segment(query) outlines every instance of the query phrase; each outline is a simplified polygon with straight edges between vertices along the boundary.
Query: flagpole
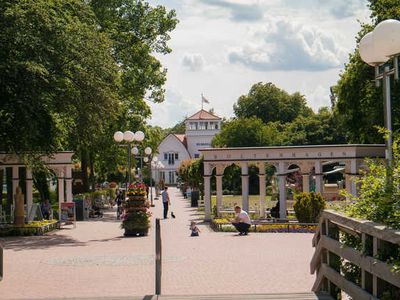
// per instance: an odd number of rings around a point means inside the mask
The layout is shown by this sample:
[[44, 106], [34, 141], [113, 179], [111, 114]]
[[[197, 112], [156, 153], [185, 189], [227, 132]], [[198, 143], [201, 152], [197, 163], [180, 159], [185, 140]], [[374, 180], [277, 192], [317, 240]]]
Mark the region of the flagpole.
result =
[[201, 110], [203, 110], [204, 101], [203, 100], [203, 93], [201, 93]]

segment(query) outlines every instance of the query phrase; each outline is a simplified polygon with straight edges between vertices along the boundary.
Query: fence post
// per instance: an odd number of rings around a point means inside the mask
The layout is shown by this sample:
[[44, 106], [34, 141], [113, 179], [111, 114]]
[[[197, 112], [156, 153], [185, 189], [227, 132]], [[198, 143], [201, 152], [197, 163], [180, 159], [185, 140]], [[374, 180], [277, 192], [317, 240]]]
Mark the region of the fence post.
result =
[[160, 220], [158, 217], [156, 220], [156, 232], [155, 239], [156, 237], [155, 246], [156, 250], [155, 263], [155, 291], [156, 295], [160, 295], [161, 294], [161, 290], [162, 260], [162, 250], [161, 239], [160, 224]]
[[3, 252], [3, 247], [1, 241], [0, 243], [0, 282], [3, 278], [3, 257], [4, 259]]

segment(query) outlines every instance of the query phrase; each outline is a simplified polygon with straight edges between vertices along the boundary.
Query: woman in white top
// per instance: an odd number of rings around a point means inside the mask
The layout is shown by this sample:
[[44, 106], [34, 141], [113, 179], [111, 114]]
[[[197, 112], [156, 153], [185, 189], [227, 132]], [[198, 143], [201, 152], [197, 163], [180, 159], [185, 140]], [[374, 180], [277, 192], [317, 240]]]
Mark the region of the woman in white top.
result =
[[237, 214], [234, 220], [232, 220], [232, 224], [238, 231], [240, 236], [241, 235], [248, 235], [248, 232], [251, 225], [251, 220], [247, 212], [243, 210], [242, 210], [240, 206], [235, 206], [235, 213]]

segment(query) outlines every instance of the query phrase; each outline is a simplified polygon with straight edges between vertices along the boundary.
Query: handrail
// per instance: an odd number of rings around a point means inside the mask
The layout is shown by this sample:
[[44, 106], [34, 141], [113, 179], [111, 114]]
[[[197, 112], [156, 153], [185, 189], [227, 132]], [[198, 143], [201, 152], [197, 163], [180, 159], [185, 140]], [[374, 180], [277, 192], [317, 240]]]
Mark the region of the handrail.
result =
[[[381, 298], [383, 291], [387, 292], [386, 284], [391, 285], [395, 290], [388, 291], [396, 295], [400, 290], [400, 276], [392, 272], [393, 265], [377, 258], [380, 252], [388, 247], [395, 247], [389, 244], [400, 245], [400, 231], [391, 229], [386, 226], [366, 220], [360, 220], [346, 216], [331, 210], [324, 210], [318, 224], [318, 228], [312, 240], [312, 245], [316, 248], [310, 264], [310, 270], [311, 274], [317, 273], [316, 279], [313, 287], [313, 291], [328, 291], [335, 298], [341, 290], [345, 292], [354, 299], [364, 299], [368, 300]], [[359, 270], [359, 276], [351, 280], [345, 277], [346, 271], [346, 266], [345, 261], [360, 269]], [[349, 234], [359, 239], [354, 248], [348, 243], [341, 239], [341, 234]], [[368, 253], [361, 249], [371, 249]], [[383, 244], [381, 241], [389, 242]]]

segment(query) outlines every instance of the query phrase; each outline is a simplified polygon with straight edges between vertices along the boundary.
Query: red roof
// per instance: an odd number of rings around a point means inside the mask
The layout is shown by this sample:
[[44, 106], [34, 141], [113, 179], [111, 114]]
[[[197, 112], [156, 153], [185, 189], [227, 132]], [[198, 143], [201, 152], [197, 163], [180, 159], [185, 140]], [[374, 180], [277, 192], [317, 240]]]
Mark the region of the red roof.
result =
[[185, 120], [220, 120], [222, 119], [214, 115], [209, 112], [208, 112], [203, 109], [202, 109], [190, 117], [189, 117]]
[[186, 149], [187, 147], [187, 142], [186, 135], [184, 134], [174, 134], [174, 135], [185, 147]]

